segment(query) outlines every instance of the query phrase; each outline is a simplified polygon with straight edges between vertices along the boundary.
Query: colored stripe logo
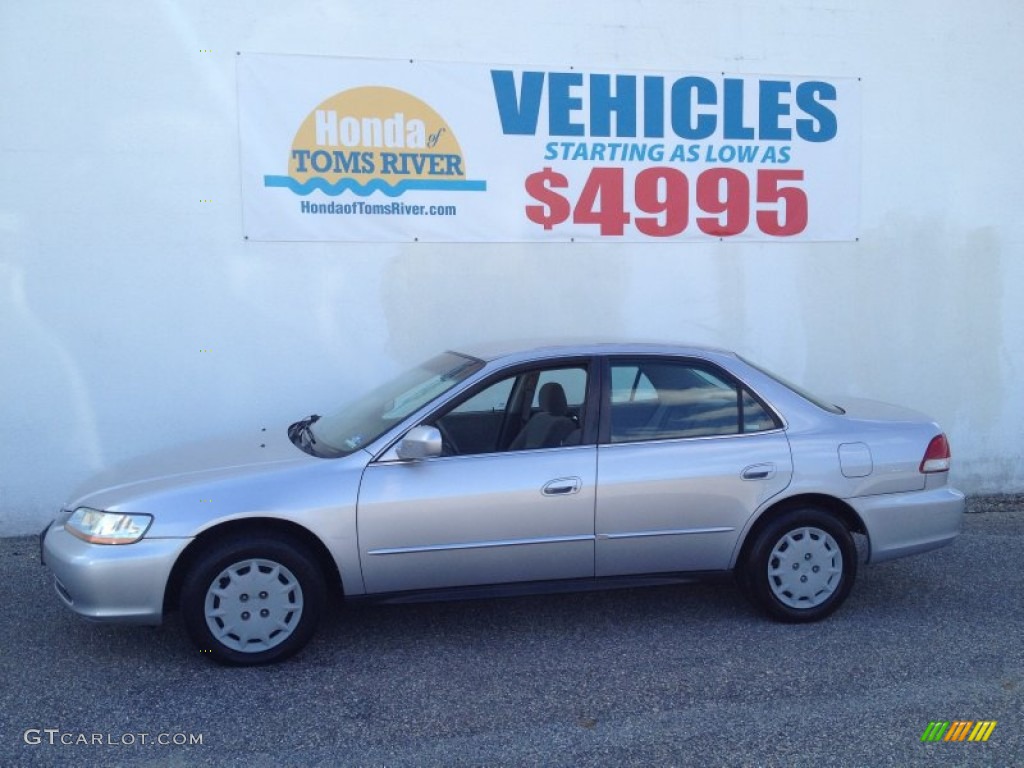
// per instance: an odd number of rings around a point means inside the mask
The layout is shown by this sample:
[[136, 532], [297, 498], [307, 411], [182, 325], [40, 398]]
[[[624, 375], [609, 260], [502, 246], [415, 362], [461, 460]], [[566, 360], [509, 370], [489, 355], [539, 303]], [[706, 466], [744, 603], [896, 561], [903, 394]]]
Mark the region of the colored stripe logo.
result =
[[924, 742], [951, 741], [987, 741], [997, 725], [997, 721], [931, 721], [923, 733], [920, 740]]

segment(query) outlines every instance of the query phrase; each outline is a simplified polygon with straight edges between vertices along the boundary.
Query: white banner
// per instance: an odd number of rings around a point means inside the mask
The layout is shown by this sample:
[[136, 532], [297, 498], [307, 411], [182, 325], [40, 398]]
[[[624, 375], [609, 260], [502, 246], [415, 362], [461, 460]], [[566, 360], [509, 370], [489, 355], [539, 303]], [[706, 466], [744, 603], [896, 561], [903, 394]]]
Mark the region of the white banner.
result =
[[860, 89], [858, 79], [738, 74], [519, 68], [497, 65], [243, 54], [237, 57], [244, 235], [249, 239], [266, 241], [649, 242], [725, 240], [768, 241], [854, 240], [858, 237], [859, 203]]

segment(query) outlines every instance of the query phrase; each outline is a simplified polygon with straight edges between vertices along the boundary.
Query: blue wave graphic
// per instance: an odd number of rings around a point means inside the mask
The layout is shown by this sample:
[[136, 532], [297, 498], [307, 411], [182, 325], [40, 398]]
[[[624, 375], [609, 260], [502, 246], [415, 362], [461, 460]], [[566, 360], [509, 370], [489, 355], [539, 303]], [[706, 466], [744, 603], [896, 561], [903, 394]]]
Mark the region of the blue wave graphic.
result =
[[301, 182], [289, 176], [265, 175], [264, 180], [265, 187], [286, 188], [299, 195], [306, 196], [317, 190], [331, 196], [336, 196], [346, 191], [350, 191], [361, 197], [366, 197], [375, 192], [380, 192], [389, 197], [397, 197], [408, 191], [418, 190], [439, 191], [486, 191], [486, 181], [478, 180], [448, 180], [408, 179], [400, 181], [393, 185], [379, 178], [374, 178], [363, 184], [353, 179], [348, 178], [332, 183], [317, 177]]

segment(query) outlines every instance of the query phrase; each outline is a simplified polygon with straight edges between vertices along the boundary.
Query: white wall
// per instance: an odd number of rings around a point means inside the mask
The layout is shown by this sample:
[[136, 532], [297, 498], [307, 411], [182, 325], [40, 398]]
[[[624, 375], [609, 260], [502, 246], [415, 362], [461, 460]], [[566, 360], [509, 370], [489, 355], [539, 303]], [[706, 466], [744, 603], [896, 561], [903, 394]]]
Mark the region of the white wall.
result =
[[[36, 531], [50, 518], [71, 488], [99, 468], [144, 451], [246, 426], [276, 426], [330, 407], [349, 392], [438, 348], [484, 339], [560, 334], [673, 338], [733, 347], [815, 390], [867, 395], [913, 405], [940, 419], [956, 453], [954, 481], [969, 492], [1024, 490], [1019, 434], [1024, 417], [1023, 215], [1018, 135], [1024, 119], [1024, 7], [1014, 0], [869, 0], [746, 2], [739, 0], [637, 0], [383, 2], [212, 0], [113, 1], [7, 0], [0, 13], [0, 536]], [[862, 233], [858, 243], [795, 244], [487, 245], [245, 243], [241, 234], [234, 58], [241, 51], [614, 68], [863, 77]]]

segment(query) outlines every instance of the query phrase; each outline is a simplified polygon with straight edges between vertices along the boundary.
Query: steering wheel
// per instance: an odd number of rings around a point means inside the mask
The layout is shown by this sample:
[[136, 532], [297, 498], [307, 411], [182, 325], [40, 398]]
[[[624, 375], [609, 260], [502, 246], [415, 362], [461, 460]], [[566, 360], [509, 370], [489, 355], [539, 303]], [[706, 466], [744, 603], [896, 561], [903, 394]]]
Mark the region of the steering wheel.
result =
[[440, 433], [442, 438], [442, 447], [441, 456], [448, 456], [459, 455], [460, 451], [454, 440], [453, 440], [449, 431], [443, 424], [443, 420], [439, 419], [434, 425]]

